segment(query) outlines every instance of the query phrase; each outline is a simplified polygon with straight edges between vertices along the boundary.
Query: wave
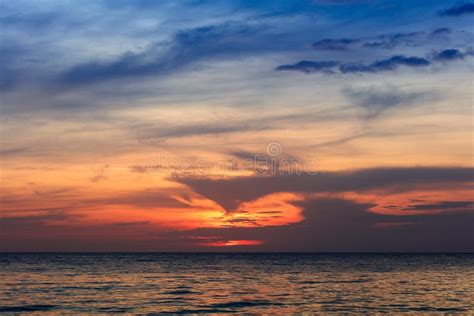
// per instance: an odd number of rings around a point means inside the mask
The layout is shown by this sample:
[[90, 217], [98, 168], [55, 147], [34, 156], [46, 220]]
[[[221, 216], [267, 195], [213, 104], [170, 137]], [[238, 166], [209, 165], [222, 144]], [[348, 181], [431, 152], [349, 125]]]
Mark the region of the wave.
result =
[[39, 304], [41, 305], [33, 305], [13, 306], [8, 306], [0, 307], [0, 312], [29, 312], [42, 311], [46, 311], [51, 310], [57, 308], [57, 305], [43, 305]]

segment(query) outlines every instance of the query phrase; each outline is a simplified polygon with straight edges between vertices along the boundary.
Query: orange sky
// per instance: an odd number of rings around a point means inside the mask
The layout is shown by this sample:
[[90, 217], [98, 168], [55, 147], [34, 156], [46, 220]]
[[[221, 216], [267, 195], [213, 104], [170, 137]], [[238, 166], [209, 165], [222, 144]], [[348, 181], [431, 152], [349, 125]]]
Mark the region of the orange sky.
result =
[[[249, 251], [333, 251], [359, 249], [385, 249], [408, 249], [422, 235], [420, 251], [460, 249], [471, 250], [468, 225], [473, 215], [473, 83], [472, 22], [462, 16], [455, 17], [439, 14], [446, 5], [440, 1], [413, 3], [396, 10], [359, 4], [320, 4], [314, 1], [295, 7], [274, 3], [238, 5], [230, 3], [190, 5], [178, 2], [155, 11], [132, 7], [105, 8], [98, 4], [57, 4], [2, 4], [0, 49], [1, 76], [0, 167], [0, 251], [198, 251], [234, 249]], [[313, 231], [338, 232], [332, 244]], [[368, 248], [350, 245], [358, 235]], [[326, 217], [325, 208], [331, 208], [338, 218]], [[298, 230], [304, 231], [305, 240], [297, 239]], [[441, 229], [447, 241], [435, 236]]]

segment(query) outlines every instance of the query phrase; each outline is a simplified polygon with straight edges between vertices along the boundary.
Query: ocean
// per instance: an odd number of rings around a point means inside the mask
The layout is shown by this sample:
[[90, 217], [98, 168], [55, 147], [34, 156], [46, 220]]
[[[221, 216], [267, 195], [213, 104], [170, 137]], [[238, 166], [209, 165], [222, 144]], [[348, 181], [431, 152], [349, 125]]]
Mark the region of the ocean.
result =
[[474, 254], [250, 254], [224, 253], [220, 254], [112, 253], [35, 253], [23, 254], [5, 253], [0, 255], [0, 312], [8, 313], [69, 314], [114, 313], [147, 314], [170, 313], [174, 314], [199, 313], [289, 313], [312, 312], [318, 313], [435, 312], [474, 312]]

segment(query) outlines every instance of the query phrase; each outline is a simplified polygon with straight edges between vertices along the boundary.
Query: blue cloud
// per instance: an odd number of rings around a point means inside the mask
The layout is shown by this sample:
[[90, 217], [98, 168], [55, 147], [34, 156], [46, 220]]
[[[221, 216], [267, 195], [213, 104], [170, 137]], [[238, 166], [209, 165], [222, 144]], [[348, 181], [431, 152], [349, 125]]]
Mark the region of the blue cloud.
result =
[[416, 68], [430, 66], [431, 62], [423, 58], [417, 57], [406, 57], [401, 55], [397, 55], [386, 59], [380, 60], [367, 65], [363, 64], [344, 64], [340, 66], [340, 71], [343, 73], [372, 73], [384, 71], [396, 70], [400, 66], [412, 67]]
[[60, 78], [61, 83], [68, 85], [88, 84], [101, 81], [127, 78], [141, 76], [161, 75], [176, 71], [193, 62], [212, 56], [217, 58], [224, 55], [244, 55], [249, 53], [267, 49], [268, 42], [262, 41], [255, 41], [256, 36], [262, 28], [257, 29], [243, 24], [228, 23], [219, 25], [200, 27], [179, 32], [167, 44], [155, 43], [141, 53], [126, 53], [111, 61], [92, 61], [76, 65], [65, 71]]
[[470, 50], [463, 52], [457, 49], [445, 49], [445, 50], [438, 52], [434, 54], [433, 59], [437, 61], [451, 61], [456, 60], [463, 59], [467, 56], [473, 55], [473, 52]]
[[[372, 61], [382, 58], [374, 48], [392, 49], [398, 45], [409, 46], [409, 50], [389, 52], [388, 56], [402, 54], [420, 56], [420, 51], [440, 50], [440, 46], [431, 35], [441, 35], [453, 30], [449, 45], [443, 37], [443, 47], [463, 47], [460, 42], [460, 27], [455, 20], [446, 27], [427, 32], [410, 31], [408, 22], [431, 16], [447, 2], [439, 0], [427, 1], [415, 0], [402, 4], [386, 0], [297, 0], [293, 1], [211, 0], [156, 1], [148, 0], [112, 0], [71, 2], [59, 6], [54, 0], [37, 4], [33, 1], [0, 2], [0, 27], [2, 31], [0, 43], [0, 88], [11, 98], [7, 101], [12, 108], [26, 107], [33, 90], [42, 95], [43, 105], [31, 104], [29, 109], [54, 104], [106, 104], [108, 99], [134, 95], [137, 99], [144, 95], [155, 97], [160, 94], [153, 80], [189, 70], [205, 71], [207, 66], [218, 67], [223, 60], [230, 61], [228, 65], [244, 75], [246, 58], [251, 57], [256, 76], [264, 76], [269, 68], [268, 61], [275, 57], [281, 60], [288, 60], [289, 56], [301, 56], [287, 64], [274, 68], [279, 71], [298, 71], [306, 73], [376, 72], [395, 69], [401, 66], [416, 67], [410, 60]], [[74, 89], [82, 90], [87, 87], [92, 94], [74, 93]], [[139, 85], [132, 83], [138, 79], [146, 81]], [[59, 97], [61, 101], [50, 101]], [[168, 89], [166, 93], [175, 93]], [[355, 64], [348, 62], [361, 61]]]
[[324, 39], [319, 41], [312, 44], [312, 47], [316, 50], [346, 50], [350, 48], [350, 46], [354, 44], [359, 42], [359, 40], [355, 39]]
[[299, 71], [305, 73], [321, 72], [326, 73], [331, 73], [334, 71], [330, 70], [339, 64], [339, 63], [335, 61], [308, 61], [304, 60], [294, 64], [284, 65], [279, 66], [275, 69], [278, 71]]
[[471, 14], [474, 13], [474, 3], [465, 3], [443, 10], [442, 10], [437, 13], [441, 16], [459, 16], [467, 14]]
[[0, 25], [3, 27], [7, 27], [14, 28], [23, 27], [27, 29], [42, 29], [51, 26], [58, 18], [57, 14], [51, 13], [40, 13], [36, 14], [12, 14], [0, 17]]
[[378, 36], [378, 39], [374, 41], [370, 41], [366, 42], [363, 46], [369, 48], [378, 48], [391, 49], [397, 46], [402, 45], [408, 45], [410, 44], [415, 45], [419, 36], [423, 34], [423, 32], [407, 32], [409, 33], [404, 33], [386, 34]]
[[336, 61], [309, 61], [305, 60], [292, 64], [278, 66], [276, 70], [280, 71], [284, 70], [293, 71], [298, 71], [306, 73], [320, 72], [332, 74], [336, 72], [336, 66], [340, 65], [339, 68], [340, 73], [344, 74], [351, 73], [373, 73], [385, 71], [392, 71], [397, 69], [401, 66], [416, 68], [429, 66], [431, 62], [425, 58], [415, 57], [408, 57], [400, 55], [396, 55], [386, 59], [379, 60], [369, 64], [353, 63], [344, 63]]
[[441, 27], [434, 30], [429, 34], [432, 36], [434, 36], [443, 35], [449, 34], [453, 31], [449, 28], [445, 27]]

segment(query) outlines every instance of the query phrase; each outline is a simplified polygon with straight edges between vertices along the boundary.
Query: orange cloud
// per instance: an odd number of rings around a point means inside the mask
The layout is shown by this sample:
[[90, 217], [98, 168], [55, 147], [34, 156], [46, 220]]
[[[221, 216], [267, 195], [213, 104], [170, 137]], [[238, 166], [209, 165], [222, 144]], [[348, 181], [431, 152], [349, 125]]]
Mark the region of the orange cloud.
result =
[[214, 242], [202, 243], [198, 244], [201, 246], [218, 247], [222, 247], [243, 246], [253, 246], [260, 245], [264, 243], [262, 240], [227, 240], [225, 241], [220, 241]]

